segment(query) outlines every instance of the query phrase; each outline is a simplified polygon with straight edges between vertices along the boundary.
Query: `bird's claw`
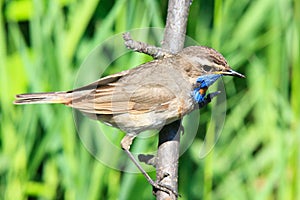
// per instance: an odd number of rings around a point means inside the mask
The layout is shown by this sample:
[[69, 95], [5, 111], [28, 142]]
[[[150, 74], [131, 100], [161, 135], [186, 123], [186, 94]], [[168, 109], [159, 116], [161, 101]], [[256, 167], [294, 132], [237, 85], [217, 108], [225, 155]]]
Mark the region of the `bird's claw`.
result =
[[168, 186], [155, 182], [152, 186], [153, 186], [153, 194], [156, 195], [157, 191], [162, 191], [168, 193], [170, 196], [171, 194], [175, 195], [176, 198], [181, 196], [182, 195], [178, 194], [178, 192]]

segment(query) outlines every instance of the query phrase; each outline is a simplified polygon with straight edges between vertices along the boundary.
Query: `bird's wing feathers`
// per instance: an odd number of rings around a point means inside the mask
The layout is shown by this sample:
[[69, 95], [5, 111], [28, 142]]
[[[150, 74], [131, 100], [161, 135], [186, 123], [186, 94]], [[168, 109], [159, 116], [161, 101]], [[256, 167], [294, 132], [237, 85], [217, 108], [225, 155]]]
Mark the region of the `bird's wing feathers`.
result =
[[116, 82], [122, 77], [128, 74], [129, 72], [129, 70], [128, 70], [104, 77], [96, 81], [84, 86], [68, 92], [74, 92], [86, 90], [91, 90], [96, 89], [102, 86], [105, 86], [114, 82]]
[[[132, 113], [149, 112], [154, 110], [159, 111], [167, 106], [170, 101], [176, 96], [166, 89], [158, 85], [154, 86], [150, 88], [140, 88], [130, 93], [121, 92], [117, 92], [115, 86], [106, 87], [102, 92], [101, 87], [89, 94], [89, 97], [85, 96], [81, 99], [77, 99], [73, 104], [75, 108], [85, 112], [96, 114], [109, 114]], [[155, 90], [155, 93], [152, 91]]]
[[[166, 108], [171, 100], [175, 98], [175, 95], [167, 88], [161, 85], [157, 84], [145, 84], [142, 86], [136, 83], [128, 81], [119, 81], [122, 77], [128, 73], [128, 70], [120, 73], [103, 78], [91, 84], [75, 90], [69, 92], [78, 98], [74, 98], [71, 106], [75, 108], [80, 110], [85, 113], [96, 114], [103, 114], [140, 113], [144, 113], [154, 111], [158, 112]], [[86, 94], [87, 90], [90, 90], [89, 94]], [[80, 93], [85, 94], [80, 97]]]
[[149, 84], [139, 88], [133, 92], [130, 98], [130, 102], [132, 102], [133, 106], [131, 110], [133, 112], [147, 112], [155, 110], [156, 112], [160, 112], [162, 110], [168, 110], [164, 108], [167, 108], [172, 100], [176, 98], [175, 94], [171, 92], [168, 88], [158, 84]]

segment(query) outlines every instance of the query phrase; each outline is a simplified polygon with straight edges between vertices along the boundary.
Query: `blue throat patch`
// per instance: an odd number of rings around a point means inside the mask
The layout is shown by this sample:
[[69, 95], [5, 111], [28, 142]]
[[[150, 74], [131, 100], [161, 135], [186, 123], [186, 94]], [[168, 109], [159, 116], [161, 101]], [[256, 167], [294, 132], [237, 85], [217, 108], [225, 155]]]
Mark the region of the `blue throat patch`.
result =
[[193, 96], [195, 101], [199, 104], [203, 103], [205, 99], [206, 91], [210, 85], [212, 85], [215, 81], [223, 75], [219, 74], [208, 74], [210, 75], [205, 75], [198, 77], [196, 82], [201, 84], [193, 90]]

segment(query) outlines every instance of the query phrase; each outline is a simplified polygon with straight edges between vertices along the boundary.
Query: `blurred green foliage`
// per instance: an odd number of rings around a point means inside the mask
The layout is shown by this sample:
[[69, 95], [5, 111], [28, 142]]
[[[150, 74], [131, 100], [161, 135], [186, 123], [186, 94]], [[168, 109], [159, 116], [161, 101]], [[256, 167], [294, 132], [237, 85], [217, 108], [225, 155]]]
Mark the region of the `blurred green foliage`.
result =
[[[167, 6], [167, 1], [149, 0], [84, 0], [1, 0], [0, 31], [0, 120], [0, 199], [154, 199], [151, 193], [151, 188], [140, 174], [121, 173], [102, 164], [89, 154], [76, 133], [71, 110], [60, 105], [22, 106], [14, 106], [12, 102], [16, 93], [64, 90], [72, 89], [79, 66], [92, 49], [113, 35], [136, 28], [157, 27], [164, 28]], [[212, 1], [194, 0], [190, 12], [187, 35], [203, 45], [210, 46], [220, 51], [234, 69], [245, 74], [247, 79], [224, 79], [227, 95], [227, 112], [226, 121], [220, 138], [212, 151], [203, 159], [199, 159], [199, 151], [210, 116], [209, 111], [204, 110], [198, 135], [189, 149], [180, 159], [179, 191], [184, 199], [300, 199], [300, 88], [300, 41], [299, 37], [300, 21], [300, 2], [296, 0], [218, 0]], [[147, 61], [149, 57], [135, 53], [111, 66], [106, 73], [114, 73]], [[108, 55], [99, 55], [104, 61]]]

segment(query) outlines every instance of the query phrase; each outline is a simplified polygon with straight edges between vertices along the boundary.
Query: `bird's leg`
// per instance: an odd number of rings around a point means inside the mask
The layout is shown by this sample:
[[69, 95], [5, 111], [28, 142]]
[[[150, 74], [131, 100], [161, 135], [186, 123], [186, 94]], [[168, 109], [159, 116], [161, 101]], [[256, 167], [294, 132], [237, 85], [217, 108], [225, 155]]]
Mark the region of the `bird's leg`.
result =
[[178, 193], [171, 189], [166, 186], [161, 185], [154, 181], [152, 179], [148, 174], [142, 167], [132, 154], [129, 149], [133, 141], [136, 136], [127, 134], [127, 135], [124, 136], [121, 142], [121, 146], [128, 156], [136, 166], [141, 172], [147, 180], [156, 190], [160, 190], [170, 194], [171, 191], [177, 198], [178, 194]]

